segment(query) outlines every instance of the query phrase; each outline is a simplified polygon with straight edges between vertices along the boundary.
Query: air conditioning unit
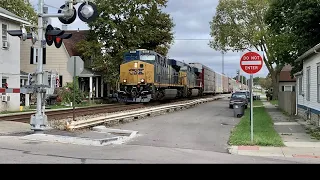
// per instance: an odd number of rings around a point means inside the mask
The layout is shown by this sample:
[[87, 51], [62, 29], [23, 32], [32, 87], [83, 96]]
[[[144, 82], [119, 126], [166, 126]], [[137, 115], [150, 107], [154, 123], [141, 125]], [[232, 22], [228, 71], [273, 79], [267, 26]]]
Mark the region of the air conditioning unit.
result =
[[9, 43], [7, 41], [3, 41], [2, 44], [2, 48], [7, 48], [5, 49], [9, 48]]
[[4, 95], [2, 95], [1, 98], [2, 102], [6, 102], [10, 101], [10, 96]]

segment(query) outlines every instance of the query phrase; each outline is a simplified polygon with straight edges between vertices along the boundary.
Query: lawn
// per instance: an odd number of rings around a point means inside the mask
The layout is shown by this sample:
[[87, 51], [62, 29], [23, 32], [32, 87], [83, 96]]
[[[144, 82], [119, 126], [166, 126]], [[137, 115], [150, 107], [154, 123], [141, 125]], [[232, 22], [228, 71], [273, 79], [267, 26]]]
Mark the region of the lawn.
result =
[[254, 130], [254, 141], [255, 142], [251, 143], [250, 134], [250, 113], [248, 108], [245, 112], [245, 116], [243, 116], [240, 122], [233, 130], [229, 139], [229, 144], [232, 145], [248, 145], [271, 146], [284, 146], [283, 142], [280, 136], [275, 130], [273, 126], [273, 122], [271, 118], [267, 112], [266, 111], [264, 107], [257, 107], [253, 109], [254, 114], [253, 118]]
[[278, 105], [278, 100], [273, 100], [269, 101], [270, 103], [274, 105]]
[[263, 106], [263, 104], [261, 100], [254, 100], [253, 103], [253, 107], [258, 106]]

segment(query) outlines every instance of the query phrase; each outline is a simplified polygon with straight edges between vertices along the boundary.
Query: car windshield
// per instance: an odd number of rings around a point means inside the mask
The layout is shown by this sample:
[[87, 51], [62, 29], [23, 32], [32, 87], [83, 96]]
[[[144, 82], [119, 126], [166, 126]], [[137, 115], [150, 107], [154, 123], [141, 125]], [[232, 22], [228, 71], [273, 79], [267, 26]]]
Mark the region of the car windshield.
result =
[[230, 98], [244, 98], [245, 100], [246, 96], [244, 93], [238, 93], [236, 94], [232, 94], [232, 97]]

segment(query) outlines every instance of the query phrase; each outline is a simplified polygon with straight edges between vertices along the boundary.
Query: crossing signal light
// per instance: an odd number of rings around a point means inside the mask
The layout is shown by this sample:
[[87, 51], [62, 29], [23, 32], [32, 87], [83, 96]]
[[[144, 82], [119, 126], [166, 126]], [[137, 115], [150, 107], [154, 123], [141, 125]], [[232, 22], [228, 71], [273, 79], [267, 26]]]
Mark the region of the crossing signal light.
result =
[[[20, 29], [22, 30], [9, 30], [7, 31], [9, 35], [13, 36], [17, 36], [19, 37], [24, 41], [28, 39], [28, 34], [25, 28]], [[30, 35], [32, 33], [29, 33], [29, 37]]]
[[[68, 39], [72, 37], [72, 34], [68, 33], [64, 34], [63, 34], [59, 36], [56, 36], [54, 39], [54, 43], [56, 47], [56, 48], [60, 48], [62, 44], [63, 39]], [[61, 30], [59, 28], [56, 29]]]
[[[69, 5], [64, 5], [66, 4], [62, 5], [58, 11], [59, 15], [61, 13], [67, 14], [69, 16], [61, 17], [58, 18], [61, 23], [65, 24], [69, 24], [73, 23], [76, 19], [77, 15], [77, 12], [75, 8], [73, 6], [71, 11], [69, 8]], [[75, 3], [74, 1], [73, 3]]]
[[99, 14], [98, 13], [97, 6], [91, 2], [85, 2], [81, 4], [78, 9], [78, 15], [79, 19], [83, 21], [84, 22], [90, 22], [94, 20], [98, 17]]
[[52, 25], [48, 25], [46, 29], [46, 33], [45, 35], [46, 41], [48, 45], [49, 46], [50, 46], [54, 43], [56, 47], [56, 48], [60, 48], [62, 44], [62, 40], [64, 39], [68, 39], [72, 37], [72, 34], [68, 33], [65, 33], [65, 31], [58, 28], [54, 28]]

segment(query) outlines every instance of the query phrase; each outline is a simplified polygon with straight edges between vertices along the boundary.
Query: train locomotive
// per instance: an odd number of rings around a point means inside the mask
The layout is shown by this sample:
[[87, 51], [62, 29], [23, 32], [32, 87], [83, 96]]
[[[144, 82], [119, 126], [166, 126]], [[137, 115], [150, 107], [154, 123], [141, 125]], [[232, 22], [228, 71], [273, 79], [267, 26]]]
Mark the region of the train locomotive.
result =
[[172, 59], [169, 59], [154, 51], [142, 49], [137, 50], [124, 53], [124, 60], [120, 67], [120, 79], [118, 95], [118, 100], [125, 102], [149, 102], [152, 100], [157, 101], [180, 98], [184, 97], [199, 96], [201, 91], [199, 89], [196, 85], [196, 79], [195, 68], [193, 68], [189, 65], [183, 62]]
[[137, 103], [141, 102], [146, 103], [152, 101], [158, 101], [181, 98], [202, 96], [209, 94], [216, 94], [229, 93], [236, 88], [237, 83], [234, 84], [232, 80], [226, 76], [218, 73], [205, 66], [200, 63], [190, 63], [188, 64], [174, 59], [170, 59], [152, 50], [138, 49], [137, 50], [125, 52], [123, 62], [120, 66], [120, 75], [118, 91], [118, 100], [122, 102], [131, 103]]

